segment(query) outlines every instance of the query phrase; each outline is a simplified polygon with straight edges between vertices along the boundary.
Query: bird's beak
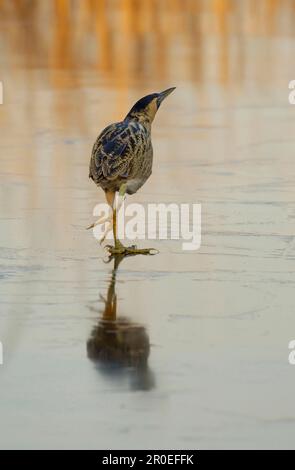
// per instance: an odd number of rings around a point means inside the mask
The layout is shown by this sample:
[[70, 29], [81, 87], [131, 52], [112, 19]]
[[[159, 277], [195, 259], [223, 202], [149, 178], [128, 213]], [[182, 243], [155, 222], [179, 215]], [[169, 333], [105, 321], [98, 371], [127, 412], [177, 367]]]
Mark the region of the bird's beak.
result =
[[176, 87], [172, 87], [172, 88], [167, 89], [162, 92], [158, 94], [157, 101], [158, 107], [159, 107], [163, 100], [174, 91]]

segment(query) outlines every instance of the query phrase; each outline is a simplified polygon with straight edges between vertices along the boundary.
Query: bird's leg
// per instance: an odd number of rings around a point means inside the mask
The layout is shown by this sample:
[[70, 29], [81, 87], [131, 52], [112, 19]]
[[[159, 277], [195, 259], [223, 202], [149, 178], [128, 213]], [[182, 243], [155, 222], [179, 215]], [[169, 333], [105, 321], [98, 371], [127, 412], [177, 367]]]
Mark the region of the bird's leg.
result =
[[[89, 229], [94, 228], [96, 225], [105, 223], [109, 223], [109, 224], [106, 228], [102, 238], [101, 237], [100, 244], [102, 244], [110, 230], [112, 229], [113, 223], [113, 215], [112, 213], [108, 216], [105, 216], [99, 219], [92, 224], [88, 227], [86, 228]], [[115, 192], [107, 191], [105, 193], [107, 201], [110, 207], [111, 211], [113, 210], [112, 209], [115, 197]]]
[[114, 247], [110, 245], [107, 245], [107, 249], [111, 255], [122, 255], [124, 256], [140, 254], [147, 255], [154, 255], [158, 251], [152, 248], [142, 249], [138, 249], [135, 244], [129, 247], [125, 247], [120, 241], [117, 236], [117, 215], [123, 203], [126, 196], [126, 191], [127, 187], [124, 183], [120, 188], [119, 193], [119, 200], [117, 206], [113, 208], [113, 227], [114, 243], [115, 243]]
[[91, 229], [100, 224], [106, 223], [109, 222], [112, 224], [112, 214], [108, 215], [110, 216], [101, 217], [103, 218], [99, 219], [86, 228], [87, 230]]
[[116, 200], [114, 196], [113, 205], [113, 217], [112, 222], [114, 241], [114, 247], [113, 247], [109, 245], [107, 247], [110, 253], [113, 254], [122, 254], [125, 252], [125, 248], [118, 238], [117, 235], [117, 215], [124, 201], [125, 197], [126, 189], [126, 185], [122, 184], [120, 188], [119, 195], [119, 200], [117, 206], [116, 204]]
[[[108, 233], [109, 233], [113, 226], [113, 214], [110, 214], [109, 217], [106, 218], [105, 222], [109, 222], [109, 224], [106, 228], [103, 236], [100, 241], [100, 243], [101, 245], [104, 241]], [[112, 211], [113, 211], [113, 207], [115, 199], [115, 192], [110, 191], [106, 191], [105, 193], [107, 201]]]
[[111, 231], [113, 222], [112, 221], [112, 216], [110, 216], [107, 220], [110, 222], [108, 226], [107, 226], [103, 235], [101, 239], [100, 238], [100, 243], [101, 245], [104, 241], [108, 233]]

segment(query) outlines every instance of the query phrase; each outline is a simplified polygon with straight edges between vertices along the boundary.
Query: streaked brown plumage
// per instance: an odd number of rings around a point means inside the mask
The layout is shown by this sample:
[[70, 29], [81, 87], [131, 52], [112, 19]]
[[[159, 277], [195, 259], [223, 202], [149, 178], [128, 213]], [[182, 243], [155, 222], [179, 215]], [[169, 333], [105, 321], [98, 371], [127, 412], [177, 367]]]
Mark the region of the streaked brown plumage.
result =
[[116, 192], [118, 191], [123, 198], [125, 194], [134, 194], [146, 181], [152, 173], [153, 153], [151, 138], [151, 125], [158, 109], [161, 103], [175, 88], [170, 88], [160, 93], [155, 93], [141, 98], [131, 109], [123, 121], [112, 124], [105, 128], [98, 137], [93, 147], [90, 161], [89, 176], [100, 187], [105, 191], [107, 200], [113, 211], [113, 227], [115, 243], [115, 251], [122, 253], [123, 247], [127, 254], [127, 250], [118, 240], [116, 232], [116, 213], [118, 208], [113, 207]]
[[127, 183], [126, 192], [131, 195], [140, 188], [151, 174], [153, 153], [150, 131], [147, 126], [135, 120], [125, 119], [124, 121], [109, 125], [99, 136], [94, 145], [91, 158], [89, 175], [94, 181], [99, 186], [106, 191], [114, 192], [119, 191], [122, 184]]

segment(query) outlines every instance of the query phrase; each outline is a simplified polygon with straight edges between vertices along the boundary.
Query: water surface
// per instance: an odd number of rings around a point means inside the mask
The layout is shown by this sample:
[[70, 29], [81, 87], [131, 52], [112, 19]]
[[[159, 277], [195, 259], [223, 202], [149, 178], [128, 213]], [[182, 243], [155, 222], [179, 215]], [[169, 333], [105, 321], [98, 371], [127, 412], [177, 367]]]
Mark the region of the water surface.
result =
[[[1, 142], [0, 197], [1, 228], [0, 237], [0, 336], [4, 349], [4, 364], [0, 368], [0, 448], [294, 448], [294, 370], [288, 362], [288, 342], [295, 338], [294, 300], [295, 218], [294, 108], [288, 103], [288, 82], [294, 78], [294, 4], [287, 1], [246, 1], [172, 2], [168, 11], [163, 2], [144, 1], [84, 2], [56, 2], [0, 2], [0, 77], [4, 85], [4, 102], [0, 109]], [[124, 259], [114, 272], [114, 263], [105, 264], [105, 252], [85, 227], [93, 220], [92, 211], [95, 204], [103, 201], [103, 195], [88, 178], [88, 165], [92, 144], [99, 131], [109, 123], [121, 119], [140, 96], [176, 85], [177, 89], [161, 107], [153, 126], [154, 158], [153, 176], [129, 202], [193, 202], [202, 203], [202, 246], [197, 252], [183, 252], [178, 241], [153, 241], [160, 254], [153, 257], [138, 256]]]

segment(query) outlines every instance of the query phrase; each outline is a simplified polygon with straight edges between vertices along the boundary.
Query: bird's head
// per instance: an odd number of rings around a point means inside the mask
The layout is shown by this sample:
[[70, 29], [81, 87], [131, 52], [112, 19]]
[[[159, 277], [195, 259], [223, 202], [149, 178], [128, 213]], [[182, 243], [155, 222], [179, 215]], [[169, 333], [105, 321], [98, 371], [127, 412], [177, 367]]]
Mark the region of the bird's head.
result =
[[164, 91], [159, 93], [155, 93], [145, 96], [136, 102], [127, 115], [125, 119], [132, 119], [136, 120], [140, 122], [147, 123], [151, 124], [154, 118], [156, 113], [164, 99], [171, 93], [175, 90], [175, 86]]

